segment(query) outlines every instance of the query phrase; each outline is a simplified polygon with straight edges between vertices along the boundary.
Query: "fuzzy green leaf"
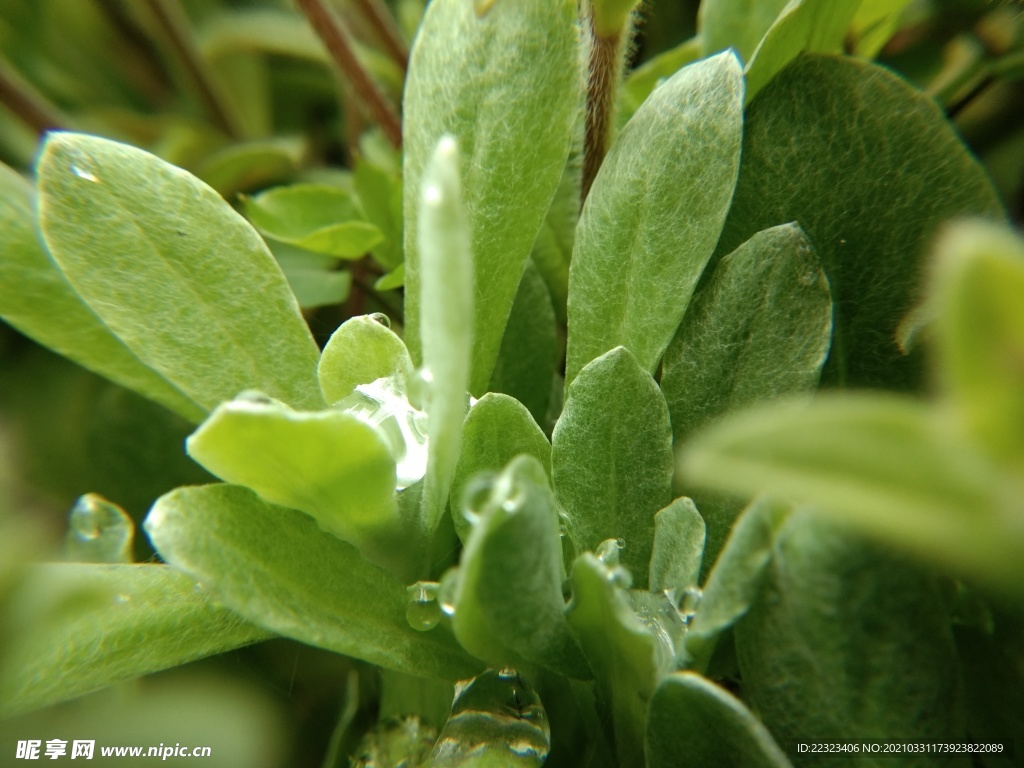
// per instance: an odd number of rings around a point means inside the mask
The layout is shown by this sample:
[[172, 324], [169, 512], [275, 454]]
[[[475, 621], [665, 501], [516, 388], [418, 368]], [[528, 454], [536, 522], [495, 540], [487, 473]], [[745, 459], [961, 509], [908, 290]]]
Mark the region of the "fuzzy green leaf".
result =
[[259, 236], [216, 192], [191, 175], [143, 151], [115, 142], [82, 134], [54, 133], [47, 139], [39, 164], [41, 227], [49, 249], [78, 294], [135, 355], [203, 407], [211, 408], [246, 389], [255, 388], [297, 407], [323, 407], [315, 374], [318, 351], [283, 275]]
[[734, 200], [716, 255], [728, 254], [759, 231], [788, 221], [798, 221], [815, 247], [830, 282], [835, 308], [835, 328], [831, 353], [823, 377], [827, 383], [854, 386], [908, 387], [919, 381], [922, 366], [919, 356], [904, 357], [894, 341], [897, 323], [918, 300], [921, 256], [942, 221], [971, 213], [1000, 218], [1000, 204], [982, 168], [969, 153], [933, 101], [885, 69], [862, 61], [810, 54], [798, 58], [767, 85], [747, 110], [743, 147], [743, 164]]
[[646, 370], [653, 373], [682, 318], [698, 280], [717, 242], [733, 193], [739, 167], [743, 101], [743, 75], [736, 57], [728, 53], [688, 66], [655, 91], [633, 117], [607, 155], [585, 203], [578, 228], [571, 267], [568, 311], [569, 329], [566, 382], [570, 384], [583, 366], [618, 345], [626, 346]]
[[[792, 515], [776, 535], [767, 582], [761, 596], [734, 631], [745, 693], [780, 744], [811, 739], [958, 740], [962, 735], [958, 667], [944, 594], [932, 577], [893, 559], [886, 553], [851, 538], [806, 515]], [[915, 765], [948, 766], [948, 757], [921, 755]], [[863, 765], [863, 757], [836, 758], [835, 765]], [[805, 757], [796, 764], [810, 766], [821, 761]]]
[[471, 526], [463, 511], [465, 495], [475, 476], [484, 473], [498, 473], [518, 455], [527, 454], [537, 459], [544, 468], [546, 475], [550, 476], [551, 447], [547, 439], [524, 406], [513, 398], [498, 393], [488, 393], [473, 406], [464, 422], [461, 452], [451, 487], [451, 507], [456, 532], [463, 541], [467, 540]]
[[938, 263], [931, 297], [936, 315], [936, 336], [943, 365], [940, 370], [946, 386], [968, 430], [999, 460], [1011, 462], [1018, 470], [1024, 467], [1024, 308], [1020, 299], [1024, 294], [1024, 242], [1006, 230], [978, 223], [963, 223], [948, 230], [938, 244]]
[[334, 332], [323, 350], [318, 368], [318, 374], [323, 395], [327, 403], [333, 404], [352, 393], [359, 384], [369, 384], [378, 379], [395, 377], [402, 382], [412, 373], [412, 364], [405, 346], [401, 339], [379, 318], [371, 315], [354, 317], [347, 320]]
[[782, 403], [737, 414], [708, 429], [683, 450], [680, 467], [689, 482], [746, 495], [760, 492], [815, 505], [816, 510], [881, 540], [1019, 592], [1024, 581], [1024, 566], [1019, 555], [1024, 543], [1020, 522], [1024, 517], [1018, 483], [1001, 472], [973, 448], [953, 426], [923, 404], [895, 396], [873, 395], [819, 396], [813, 405]]
[[714, 765], [735, 768], [790, 768], [790, 763], [763, 724], [734, 696], [705, 678], [692, 672], [683, 672], [670, 675], [662, 680], [651, 699], [646, 732], [646, 755], [648, 768], [675, 768], [683, 760], [694, 765]]
[[156, 401], [194, 422], [202, 419], [204, 410], [139, 360], [93, 313], [76, 293], [38, 239], [33, 189], [27, 181], [5, 165], [0, 165], [0, 317], [27, 336], [91, 370]]
[[12, 624], [0, 667], [0, 714], [6, 716], [56, 703], [119, 682], [242, 646], [265, 638], [269, 635], [218, 604], [190, 578], [168, 567], [152, 565], [49, 564], [31, 567], [11, 602], [8, 617]]
[[788, 517], [789, 507], [761, 499], [751, 504], [737, 519], [727, 542], [709, 574], [696, 611], [685, 637], [684, 647], [679, 655], [683, 665], [702, 672], [706, 670], [719, 636], [745, 614], [760, 593], [769, 561], [775, 532]]
[[424, 491], [425, 521], [428, 530], [433, 530], [443, 514], [458, 457], [470, 383], [472, 347], [475, 341], [473, 284], [474, 270], [470, 227], [463, 201], [460, 177], [461, 156], [456, 142], [449, 136], [441, 139], [422, 175], [421, 201], [418, 210], [418, 252], [420, 257], [422, 302], [420, 309], [420, 327], [427, 399], [426, 403], [429, 455]]
[[680, 592], [688, 587], [696, 585], [700, 571], [705, 541], [705, 523], [691, 499], [682, 496], [656, 514], [653, 547], [650, 564], [649, 588], [652, 592], [672, 590]]
[[478, 397], [486, 390], [526, 260], [562, 176], [583, 94], [579, 62], [576, 0], [501, 0], [479, 15], [472, 4], [461, 0], [437, 0], [428, 6], [411, 55], [403, 109], [405, 207], [407, 338], [414, 361], [420, 360], [420, 306], [425, 304], [418, 232], [421, 178], [428, 160], [442, 135], [454, 135], [463, 153], [462, 178], [474, 255], [474, 336], [471, 390]]
[[744, 62], [749, 62], [755, 50], [780, 13], [787, 4], [788, 0], [704, 0], [700, 5], [698, 20], [698, 29], [705, 54], [717, 53], [727, 48], [733, 48]]
[[357, 416], [343, 411], [297, 412], [278, 402], [243, 397], [219, 406], [186, 443], [189, 455], [213, 474], [228, 482], [248, 486], [268, 502], [306, 512], [325, 530], [363, 549], [367, 556], [377, 563], [402, 537], [396, 501], [396, 465], [389, 443], [380, 431]]
[[651, 633], [639, 619], [630, 606], [625, 591], [614, 583], [608, 568], [589, 552], [575, 559], [571, 572], [572, 597], [567, 614], [568, 621], [585, 656], [594, 672], [613, 713], [617, 751], [621, 768], [639, 768], [643, 766], [643, 733], [648, 701], [656, 685], [655, 640]]
[[804, 52], [832, 53], [840, 51], [847, 31], [862, 0], [791, 0], [781, 12], [768, 30], [753, 54], [745, 70], [748, 102], [780, 71], [794, 58]]
[[264, 503], [250, 490], [236, 486], [213, 485], [179, 489], [158, 499], [144, 526], [159, 554], [170, 563], [199, 579], [218, 599], [254, 623], [294, 639], [408, 674], [454, 680], [470, 676], [480, 667], [441, 629], [418, 633], [406, 621], [407, 592], [405, 586], [387, 572], [364, 560], [352, 546], [320, 530], [312, 520], [301, 513]]
[[788, 224], [761, 231], [717, 264], [706, 287], [694, 298], [665, 356], [661, 386], [670, 410], [675, 441], [678, 446], [704, 424], [729, 411], [790, 392], [814, 389], [828, 351], [832, 325], [832, 309], [828, 284], [812, 247], [798, 224]]
[[624, 125], [659, 84], [673, 75], [683, 67], [701, 58], [703, 51], [701, 37], [692, 37], [676, 46], [649, 59], [629, 73], [619, 93], [619, 103], [616, 117], [620, 125]]
[[672, 500], [672, 444], [668, 410], [657, 384], [626, 349], [620, 346], [587, 365], [570, 387], [563, 411], [552, 436], [552, 468], [556, 496], [567, 517], [568, 532], [578, 552], [595, 549], [604, 539], [621, 538], [625, 544], [621, 557], [639, 587], [646, 586], [653, 540], [655, 514]]
[[488, 499], [473, 512], [480, 517], [473, 527], [462, 553], [453, 627], [461, 645], [496, 668], [518, 665], [520, 659], [577, 677], [589, 677], [589, 669], [567, 626], [561, 585], [564, 574], [558, 515], [548, 483], [546, 468], [531, 455], [515, 458], [494, 481]]
[[376, 226], [364, 220], [364, 216], [351, 194], [336, 187], [313, 184], [299, 184], [291, 186], [277, 187], [245, 200], [246, 214], [255, 227], [263, 234], [273, 239], [311, 251], [341, 258], [359, 258], [383, 241], [383, 234]]
[[538, 423], [543, 422], [549, 403], [558, 355], [555, 314], [548, 289], [538, 270], [531, 261], [527, 263], [509, 318], [489, 387], [492, 392], [501, 392], [514, 397], [525, 405]]

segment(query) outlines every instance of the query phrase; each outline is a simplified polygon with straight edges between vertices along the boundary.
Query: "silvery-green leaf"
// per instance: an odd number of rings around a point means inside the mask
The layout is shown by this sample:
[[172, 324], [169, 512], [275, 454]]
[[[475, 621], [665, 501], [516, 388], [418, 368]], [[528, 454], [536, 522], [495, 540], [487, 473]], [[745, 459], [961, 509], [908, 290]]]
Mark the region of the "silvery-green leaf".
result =
[[562, 175], [582, 100], [577, 3], [573, 0], [501, 0], [479, 14], [472, 3], [459, 0], [438, 0], [429, 4], [411, 54], [403, 108], [406, 265], [407, 339], [415, 362], [421, 359], [421, 307], [427, 303], [422, 284], [422, 261], [418, 231], [422, 174], [441, 136], [454, 135], [463, 153], [462, 178], [474, 259], [474, 336], [471, 391], [479, 397], [486, 389], [526, 260]]
[[[423, 302], [418, 308], [424, 370], [422, 374], [425, 387], [429, 454], [424, 492], [425, 523], [428, 530], [433, 530], [443, 514], [458, 457], [470, 383], [472, 349], [476, 341], [473, 288], [474, 270], [470, 225], [464, 203], [460, 178], [461, 157], [458, 145], [452, 137], [446, 136], [439, 141], [422, 175], [421, 201], [418, 207], [417, 251], [420, 259], [420, 286]], [[417, 309], [406, 303], [406, 320]]]
[[509, 318], [489, 387], [492, 392], [501, 392], [514, 397], [525, 405], [538, 423], [542, 422], [547, 411], [558, 357], [558, 342], [556, 336], [556, 319], [548, 289], [533, 261], [527, 263]]
[[351, 393], [359, 384], [369, 384], [378, 379], [395, 377], [402, 382], [412, 373], [412, 364], [404, 343], [388, 326], [381, 317], [371, 315], [354, 317], [347, 320], [334, 332], [323, 350], [318, 367], [318, 375], [324, 399], [330, 404], [334, 404]]
[[464, 543], [471, 532], [471, 525], [465, 514], [466, 492], [481, 473], [498, 473], [519, 455], [526, 454], [536, 458], [550, 477], [551, 445], [523, 405], [510, 396], [489, 392], [471, 408], [463, 425], [462, 446], [451, 489], [451, 507], [455, 530]]
[[651, 700], [646, 733], [647, 768], [676, 768], [683, 759], [695, 765], [727, 765], [736, 768], [790, 768], [790, 763], [767, 729], [741, 701], [711, 681], [692, 672], [680, 672], [662, 679]]
[[787, 224], [759, 232], [716, 265], [705, 287], [695, 296], [665, 356], [661, 384], [672, 418], [675, 444], [682, 445], [700, 426], [730, 411], [796, 391], [812, 390], [816, 385], [829, 348], [832, 326], [832, 306], [827, 282], [811, 243], [797, 224]]
[[407, 588], [386, 571], [368, 562], [353, 547], [320, 529], [307, 515], [263, 502], [249, 489], [227, 485], [212, 485], [179, 489], [158, 499], [144, 526], [157, 551], [167, 562], [197, 578], [226, 605], [259, 626], [294, 639], [408, 674], [456, 680], [474, 674], [480, 668], [441, 627], [423, 633], [410, 627], [406, 618]]
[[687, 66], [652, 93], [623, 130], [606, 157], [584, 205], [577, 232], [571, 267], [568, 306], [569, 330], [566, 375], [568, 385], [587, 363], [619, 345], [627, 347], [646, 370], [653, 373], [681, 320], [704, 267], [713, 252], [728, 211], [738, 173], [743, 119], [743, 76], [736, 56], [727, 53]]
[[652, 592], [673, 591], [677, 593], [698, 583], [705, 540], [705, 524], [692, 500], [681, 496], [656, 514], [652, 553], [650, 564], [649, 588]]
[[5, 165], [0, 164], [0, 253], [0, 315], [9, 324], [31, 338], [91, 370], [158, 402], [192, 421], [202, 420], [203, 409], [137, 358], [94, 314], [69, 284], [58, 266], [51, 260], [37, 234], [34, 195], [30, 183]]
[[885, 69], [859, 60], [805, 53], [774, 78], [748, 107], [744, 131], [743, 163], [732, 206], [715, 255], [730, 253], [760, 230], [796, 220], [812, 242], [830, 282], [835, 308], [833, 344], [822, 380], [833, 385], [908, 388], [919, 383], [923, 363], [918, 354], [904, 356], [894, 340], [899, 321], [919, 300], [922, 255], [931, 243], [938, 226], [950, 218], [973, 214], [1001, 218], [1001, 207], [989, 180], [931, 99]]
[[318, 350], [279, 267], [256, 232], [216, 192], [191, 175], [137, 148], [84, 134], [51, 133], [39, 160], [40, 220], [47, 246], [76, 292], [136, 356], [204, 408], [211, 408], [246, 389], [257, 388], [295, 407], [323, 407], [315, 372]]
[[552, 436], [552, 469], [556, 496], [565, 513], [568, 532], [578, 552], [595, 549], [603, 540], [621, 538], [625, 544], [621, 557], [638, 587], [646, 586], [654, 534], [654, 515], [672, 500], [672, 444], [668, 410], [657, 384], [624, 347], [617, 347], [589, 364], [569, 387], [565, 406]]
[[558, 516], [544, 465], [530, 455], [516, 457], [493, 482], [483, 501], [474, 502], [473, 514], [479, 517], [472, 528], [461, 556], [453, 628], [462, 646], [495, 668], [519, 665], [520, 659], [575, 677], [589, 677], [589, 668], [567, 627], [562, 586], [564, 574]]
[[[779, 743], [838, 738], [931, 741], [959, 740], [963, 734], [958, 666], [944, 591], [932, 576], [811, 516], [794, 513], [775, 536], [765, 589], [734, 631], [745, 695]], [[950, 765], [949, 756], [924, 754], [915, 759], [916, 766]], [[862, 766], [863, 757], [836, 757], [836, 765]], [[797, 766], [818, 765], [821, 760], [793, 755]], [[955, 755], [951, 765], [964, 767], [969, 761]]]

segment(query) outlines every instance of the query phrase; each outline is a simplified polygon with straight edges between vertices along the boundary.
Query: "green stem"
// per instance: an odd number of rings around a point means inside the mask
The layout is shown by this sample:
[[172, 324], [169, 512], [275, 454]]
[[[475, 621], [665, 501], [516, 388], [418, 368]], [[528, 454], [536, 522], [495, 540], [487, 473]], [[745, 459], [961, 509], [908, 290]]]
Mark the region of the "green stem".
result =
[[402, 140], [401, 125], [398, 116], [356, 56], [350, 35], [340, 20], [326, 6], [322, 0], [296, 0], [298, 6], [306, 16], [314, 30], [324, 43], [342, 75], [348, 80], [370, 115], [393, 146], [399, 149]]
[[29, 83], [25, 80], [4, 60], [0, 57], [0, 102], [40, 136], [48, 130], [63, 130], [68, 128], [68, 120]]
[[166, 37], [174, 55], [183, 67], [205, 110], [215, 124], [232, 138], [239, 138], [244, 132], [237, 116], [229, 104], [208, 62], [203, 58], [193, 37], [185, 13], [178, 0], [146, 0], [147, 6]]
[[587, 19], [591, 42], [588, 71], [586, 120], [585, 124], [583, 166], [581, 186], [581, 206], [587, 197], [610, 144], [613, 127], [616, 96], [622, 68], [622, 47], [623, 35], [621, 31], [610, 36], [603, 36], [596, 31], [592, 14]]

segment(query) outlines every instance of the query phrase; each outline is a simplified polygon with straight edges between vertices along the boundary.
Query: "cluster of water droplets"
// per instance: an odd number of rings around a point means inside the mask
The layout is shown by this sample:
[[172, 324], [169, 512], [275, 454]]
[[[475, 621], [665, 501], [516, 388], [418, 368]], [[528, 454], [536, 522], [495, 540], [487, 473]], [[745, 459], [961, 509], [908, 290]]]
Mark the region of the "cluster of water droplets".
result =
[[96, 494], [86, 494], [77, 500], [69, 515], [69, 526], [65, 544], [68, 559], [74, 562], [112, 563], [129, 563], [133, 561], [132, 548], [134, 537], [134, 523], [124, 510]]
[[627, 590], [632, 586], [632, 575], [626, 568], [620, 565], [620, 551], [626, 547], [626, 543], [622, 538], [610, 539], [602, 541], [596, 549], [594, 554], [605, 568], [608, 580], [617, 587]]
[[426, 472], [428, 452], [427, 413], [412, 405], [398, 377], [384, 377], [367, 384], [358, 385], [352, 393], [337, 403], [337, 407], [354, 415], [377, 428], [388, 442], [396, 461], [396, 489], [400, 491], [421, 480]]
[[474, 678], [457, 683], [451, 713], [431, 753], [432, 765], [439, 768], [464, 765], [475, 758], [487, 758], [487, 765], [501, 765], [513, 768], [531, 768], [542, 765], [550, 750], [550, 729], [547, 716], [540, 699], [515, 670], [506, 668], [502, 670], [487, 670]]

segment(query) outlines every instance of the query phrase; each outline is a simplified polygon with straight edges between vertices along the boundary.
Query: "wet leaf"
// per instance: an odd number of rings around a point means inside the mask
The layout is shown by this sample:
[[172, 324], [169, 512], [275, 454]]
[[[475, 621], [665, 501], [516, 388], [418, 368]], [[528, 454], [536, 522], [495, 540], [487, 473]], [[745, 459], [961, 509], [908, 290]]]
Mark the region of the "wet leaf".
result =
[[5, 165], [0, 164], [0, 252], [0, 316], [9, 324], [31, 338], [91, 370], [158, 402], [194, 422], [202, 420], [203, 409], [161, 376], [143, 363], [103, 323], [89, 308], [70, 285], [57, 265], [52, 261], [37, 234], [34, 193], [30, 183]]
[[466, 493], [480, 474], [501, 472], [517, 455], [526, 454], [537, 459], [550, 478], [551, 445], [525, 407], [513, 398], [497, 393], [488, 393], [473, 406], [464, 422], [461, 451], [452, 484], [451, 497], [452, 515], [456, 531], [465, 542], [472, 527], [464, 512]]
[[352, 546], [321, 530], [307, 515], [265, 503], [248, 489], [227, 485], [213, 485], [179, 489], [159, 499], [144, 525], [155, 547], [165, 560], [199, 579], [221, 601], [256, 624], [297, 640], [409, 674], [455, 680], [474, 674], [479, 667], [442, 628], [422, 633], [411, 628], [406, 619], [407, 594], [405, 586], [384, 570], [366, 561]]
[[268, 502], [303, 511], [314, 518], [322, 528], [366, 551], [366, 555], [377, 562], [402, 534], [395, 497], [396, 479], [395, 459], [384, 434], [356, 415], [338, 410], [298, 412], [280, 403], [246, 396], [219, 406], [186, 443], [189, 455], [213, 474], [228, 482], [248, 486]]
[[461, 557], [453, 627], [462, 646], [495, 668], [520, 665], [520, 659], [575, 677], [589, 677], [589, 668], [567, 627], [562, 586], [564, 574], [558, 516], [544, 466], [530, 455], [515, 458], [493, 482], [485, 500], [473, 502], [472, 514], [479, 516], [469, 535]]
[[595, 549], [603, 540], [621, 538], [625, 542], [621, 558], [639, 587], [646, 586], [654, 531], [654, 515], [672, 500], [672, 463], [671, 429], [666, 404], [656, 384], [625, 348], [618, 347], [587, 365], [570, 387], [563, 411], [554, 431], [552, 443], [552, 468], [556, 496], [566, 515], [568, 532], [578, 552]]
[[672, 590], [679, 592], [698, 583], [705, 540], [705, 524], [691, 498], [682, 497], [675, 500], [655, 515], [655, 527], [650, 568], [649, 587], [652, 592]]
[[318, 368], [318, 374], [324, 399], [331, 405], [352, 393], [359, 384], [369, 384], [380, 378], [394, 378], [404, 385], [404, 381], [412, 372], [412, 364], [403, 342], [379, 317], [369, 315], [349, 318], [334, 332], [323, 350]]
[[259, 236], [217, 193], [191, 175], [143, 151], [108, 140], [80, 134], [51, 133], [39, 161], [41, 227], [49, 249], [78, 294], [135, 355], [203, 407], [211, 408], [246, 389], [256, 388], [299, 408], [323, 406], [315, 375], [317, 349], [281, 271]]

